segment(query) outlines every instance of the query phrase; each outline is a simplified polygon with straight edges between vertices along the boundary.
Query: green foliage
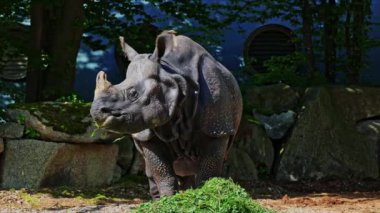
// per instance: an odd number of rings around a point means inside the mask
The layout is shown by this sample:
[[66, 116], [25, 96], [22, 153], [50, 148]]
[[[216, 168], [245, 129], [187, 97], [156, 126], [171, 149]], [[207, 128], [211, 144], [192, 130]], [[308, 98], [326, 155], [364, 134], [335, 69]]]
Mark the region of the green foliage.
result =
[[26, 129], [25, 127], [24, 136], [26, 138], [37, 139], [41, 137], [40, 133], [33, 129], [34, 128], [27, 127]]
[[57, 99], [56, 101], [59, 102], [77, 103], [79, 104], [84, 103], [84, 100], [78, 97], [78, 95], [74, 94], [72, 94], [68, 96], [63, 96]]
[[25, 123], [26, 117], [23, 115], [19, 114], [16, 119], [17, 123], [21, 124], [22, 125], [26, 124]]
[[170, 197], [165, 196], [156, 202], [149, 202], [141, 205], [135, 212], [140, 213], [160, 212], [164, 213], [191, 212], [200, 212], [231, 213], [269, 213], [274, 211], [266, 209], [251, 199], [248, 193], [238, 185], [229, 180], [218, 178], [213, 178], [205, 183], [200, 189], [190, 189]]
[[284, 83], [293, 86], [300, 86], [304, 87], [312, 85], [316, 85], [325, 83], [324, 77], [317, 74], [312, 80], [306, 75], [299, 71], [300, 67], [305, 63], [305, 57], [302, 53], [296, 52], [296, 53], [284, 56], [273, 56], [268, 60], [264, 62], [264, 67], [268, 68], [266, 73], [257, 73], [252, 76], [251, 82], [255, 85], [263, 85], [279, 83]]
[[24, 200], [22, 201], [24, 201], [28, 203], [33, 207], [37, 207], [40, 203], [40, 199], [33, 195], [27, 192], [22, 191], [17, 194]]

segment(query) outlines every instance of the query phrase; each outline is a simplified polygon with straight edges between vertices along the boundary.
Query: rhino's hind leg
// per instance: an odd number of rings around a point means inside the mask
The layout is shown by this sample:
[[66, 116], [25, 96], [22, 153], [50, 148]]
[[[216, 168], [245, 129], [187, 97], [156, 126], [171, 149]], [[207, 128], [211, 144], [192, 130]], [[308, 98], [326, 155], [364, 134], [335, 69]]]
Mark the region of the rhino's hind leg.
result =
[[229, 141], [229, 137], [224, 137], [222, 138], [210, 138], [207, 140], [200, 141], [200, 161], [199, 170], [196, 176], [195, 185], [197, 187], [205, 181], [213, 177], [217, 177], [221, 176], [222, 172], [223, 164]]
[[[168, 148], [162, 141], [156, 140], [152, 140], [148, 141], [140, 142], [145, 162], [146, 168], [146, 172], [149, 180], [150, 190], [153, 199], [157, 199], [164, 195], [173, 195], [177, 191], [178, 187], [177, 179], [172, 166], [172, 162], [173, 162], [171, 154], [167, 152]], [[159, 196], [157, 195], [159, 192]]]

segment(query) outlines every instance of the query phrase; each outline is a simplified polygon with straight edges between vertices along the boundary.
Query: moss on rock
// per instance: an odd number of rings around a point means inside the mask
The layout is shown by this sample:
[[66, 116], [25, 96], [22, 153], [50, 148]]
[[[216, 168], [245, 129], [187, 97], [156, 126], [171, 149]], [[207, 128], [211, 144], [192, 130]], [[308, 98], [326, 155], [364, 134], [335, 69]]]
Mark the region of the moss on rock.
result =
[[[62, 132], [69, 134], [81, 134], [86, 132], [92, 121], [89, 115], [91, 103], [82, 103], [60, 102], [40, 102], [36, 103], [21, 103], [8, 106], [11, 109], [19, 109], [29, 111], [31, 115], [37, 117], [41, 122], [47, 126], [51, 126], [54, 130]], [[22, 121], [22, 118], [19, 119]]]

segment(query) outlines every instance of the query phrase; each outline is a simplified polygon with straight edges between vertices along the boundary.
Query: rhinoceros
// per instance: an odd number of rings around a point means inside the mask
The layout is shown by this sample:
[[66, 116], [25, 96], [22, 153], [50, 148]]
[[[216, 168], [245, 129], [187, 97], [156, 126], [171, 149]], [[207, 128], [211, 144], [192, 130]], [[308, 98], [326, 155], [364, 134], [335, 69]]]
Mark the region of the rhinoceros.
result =
[[113, 85], [108, 81], [105, 73], [101, 71], [97, 74], [94, 98], [91, 108], [91, 115], [98, 126], [112, 132], [120, 134], [130, 134], [134, 141], [135, 145], [144, 158], [145, 164], [145, 171], [149, 181], [150, 193], [153, 199], [158, 199], [164, 195], [173, 195], [177, 190], [198, 186], [204, 181], [212, 177], [221, 175], [223, 164], [238, 128], [242, 113], [242, 97], [236, 80], [229, 70], [220, 63], [200, 45], [188, 37], [179, 35], [172, 31], [165, 31], [157, 36], [155, 51], [151, 54], [139, 54], [120, 37], [120, 41], [125, 58], [130, 61], [126, 74], [126, 79], [119, 84]]

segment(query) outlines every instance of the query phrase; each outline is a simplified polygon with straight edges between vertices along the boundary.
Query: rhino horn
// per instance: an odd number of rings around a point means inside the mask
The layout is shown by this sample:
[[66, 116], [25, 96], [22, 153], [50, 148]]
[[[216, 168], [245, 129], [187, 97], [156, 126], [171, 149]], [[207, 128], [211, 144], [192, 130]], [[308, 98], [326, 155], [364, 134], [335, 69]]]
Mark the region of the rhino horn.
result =
[[124, 37], [120, 36], [119, 38], [121, 47], [125, 57], [126, 58], [130, 61], [132, 61], [134, 57], [138, 55], [137, 51], [135, 50], [130, 46], [126, 43]]
[[107, 76], [105, 72], [104, 71], [100, 71], [97, 75], [96, 80], [96, 86], [95, 91], [94, 98], [97, 98], [101, 92], [109, 88], [109, 87], [113, 85], [107, 80]]

